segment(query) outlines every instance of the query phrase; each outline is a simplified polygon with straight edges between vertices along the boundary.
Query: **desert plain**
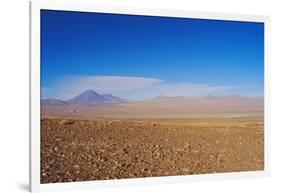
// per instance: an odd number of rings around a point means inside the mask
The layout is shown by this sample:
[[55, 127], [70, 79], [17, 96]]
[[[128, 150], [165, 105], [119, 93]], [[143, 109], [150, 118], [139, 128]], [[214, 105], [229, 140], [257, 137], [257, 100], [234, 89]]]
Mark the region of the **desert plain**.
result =
[[[244, 99], [231, 97], [231, 99], [206, 99], [197, 101], [185, 99], [177, 104], [180, 99], [164, 99], [137, 104], [128, 103], [102, 107], [94, 106], [63, 105], [43, 106], [41, 121], [41, 183], [50, 183], [118, 179], [164, 176], [169, 176], [203, 174], [264, 170], [264, 131], [263, 104], [261, 99]], [[182, 104], [181, 109], [178, 104]]]

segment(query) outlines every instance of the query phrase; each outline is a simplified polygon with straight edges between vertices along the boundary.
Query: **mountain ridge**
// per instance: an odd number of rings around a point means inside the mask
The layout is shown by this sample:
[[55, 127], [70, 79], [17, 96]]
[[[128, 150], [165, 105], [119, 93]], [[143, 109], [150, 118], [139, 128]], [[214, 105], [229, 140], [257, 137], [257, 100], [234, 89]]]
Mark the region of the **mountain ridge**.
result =
[[[127, 103], [131, 101], [115, 96], [111, 94], [100, 94], [93, 90], [89, 89], [70, 99], [65, 100], [53, 98], [43, 99], [41, 100], [41, 104], [46, 105], [58, 105], [65, 106], [73, 104], [80, 105], [95, 105], [116, 104]], [[230, 95], [219, 95], [195, 96], [167, 96], [162, 95], [138, 101], [134, 102], [149, 101], [164, 101], [185, 100], [200, 100], [204, 99], [209, 100], [226, 100], [233, 99], [237, 100], [248, 99], [264, 99], [264, 97], [262, 96], [252, 96]]]
[[234, 117], [241, 116], [262, 116], [264, 109], [264, 97], [236, 96], [238, 95], [226, 96], [209, 96], [187, 97], [159, 97], [153, 100], [129, 101], [122, 99], [111, 94], [99, 94], [94, 91], [88, 90], [69, 100], [49, 99], [41, 100], [41, 111], [43, 116], [58, 117], [68, 117], [89, 118], [93, 118], [97, 117], [102, 118], [176, 118], [186, 118], [206, 116]]
[[89, 89], [85, 91], [74, 97], [70, 99], [64, 100], [52, 98], [48, 99], [42, 99], [41, 101], [43, 105], [62, 105], [65, 106], [73, 104], [71, 105], [101, 105], [112, 104], [125, 103], [127, 100], [115, 96], [111, 94], [100, 94], [94, 91], [94, 90]]

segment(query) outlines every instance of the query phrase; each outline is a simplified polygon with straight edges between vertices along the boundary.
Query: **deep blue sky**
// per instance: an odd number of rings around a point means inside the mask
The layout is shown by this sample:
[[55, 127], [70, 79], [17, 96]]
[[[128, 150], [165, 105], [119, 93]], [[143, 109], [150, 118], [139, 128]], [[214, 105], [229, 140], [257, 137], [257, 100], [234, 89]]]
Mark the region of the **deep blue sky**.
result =
[[[264, 43], [264, 27], [262, 23], [239, 22], [194, 19], [136, 16], [109, 14], [56, 11], [42, 10], [41, 15], [41, 83], [43, 88], [54, 87], [58, 79], [66, 75], [93, 76], [121, 76], [144, 77], [159, 79], [169, 83], [187, 82], [192, 83], [205, 83], [217, 85], [263, 85]], [[246, 93], [240, 92], [235, 94], [262, 95], [263, 89], [257, 88]]]

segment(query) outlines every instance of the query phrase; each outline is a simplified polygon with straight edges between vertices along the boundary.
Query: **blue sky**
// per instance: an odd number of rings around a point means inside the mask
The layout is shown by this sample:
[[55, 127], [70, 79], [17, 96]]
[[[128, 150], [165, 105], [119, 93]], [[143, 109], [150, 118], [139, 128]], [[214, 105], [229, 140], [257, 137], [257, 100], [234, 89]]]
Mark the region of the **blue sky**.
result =
[[59, 98], [64, 99], [72, 97], [87, 89], [92, 89], [102, 93], [111, 93], [129, 99], [144, 99], [161, 95], [174, 96], [228, 95], [263, 96], [264, 48], [264, 27], [262, 23], [239, 22], [210, 20], [156, 17], [109, 14], [72, 12], [43, 10], [41, 14], [41, 85], [43, 98]]

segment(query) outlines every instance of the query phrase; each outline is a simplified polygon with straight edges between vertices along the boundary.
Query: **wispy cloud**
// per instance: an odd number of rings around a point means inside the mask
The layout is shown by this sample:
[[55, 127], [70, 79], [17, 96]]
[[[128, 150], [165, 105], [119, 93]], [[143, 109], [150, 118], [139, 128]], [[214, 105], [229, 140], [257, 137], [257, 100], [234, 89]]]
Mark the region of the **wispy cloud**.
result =
[[[209, 84], [202, 84], [190, 83], [182, 82], [180, 83], [176, 83], [172, 84], [168, 83], [163, 83], [146, 88], [140, 91], [142, 98], [150, 98], [158, 96], [200, 96], [207, 95], [216, 94], [231, 88], [231, 86], [217, 86]], [[138, 98], [138, 93], [131, 93], [130, 96], [132, 98]]]
[[124, 93], [140, 90], [156, 85], [160, 84], [164, 81], [158, 79], [139, 77], [114, 76], [113, 76], [64, 76], [58, 80], [55, 84], [47, 88], [42, 88], [42, 94], [44, 98], [58, 98], [65, 99], [70, 98], [88, 89], [94, 90], [100, 93], [110, 93], [120, 95]]
[[183, 82], [173, 83], [168, 83], [163, 80], [151, 78], [143, 77], [110, 76], [65, 76], [60, 79], [53, 85], [47, 88], [42, 88], [42, 94], [43, 98], [53, 98], [68, 99], [73, 97], [88, 89], [92, 89], [99, 93], [110, 93], [120, 97], [132, 100], [138, 100], [150, 98], [158, 96], [201, 96], [205, 95], [228, 94], [240, 94], [231, 92], [233, 91], [241, 89], [241, 87], [226, 85], [220, 85], [204, 84]]

